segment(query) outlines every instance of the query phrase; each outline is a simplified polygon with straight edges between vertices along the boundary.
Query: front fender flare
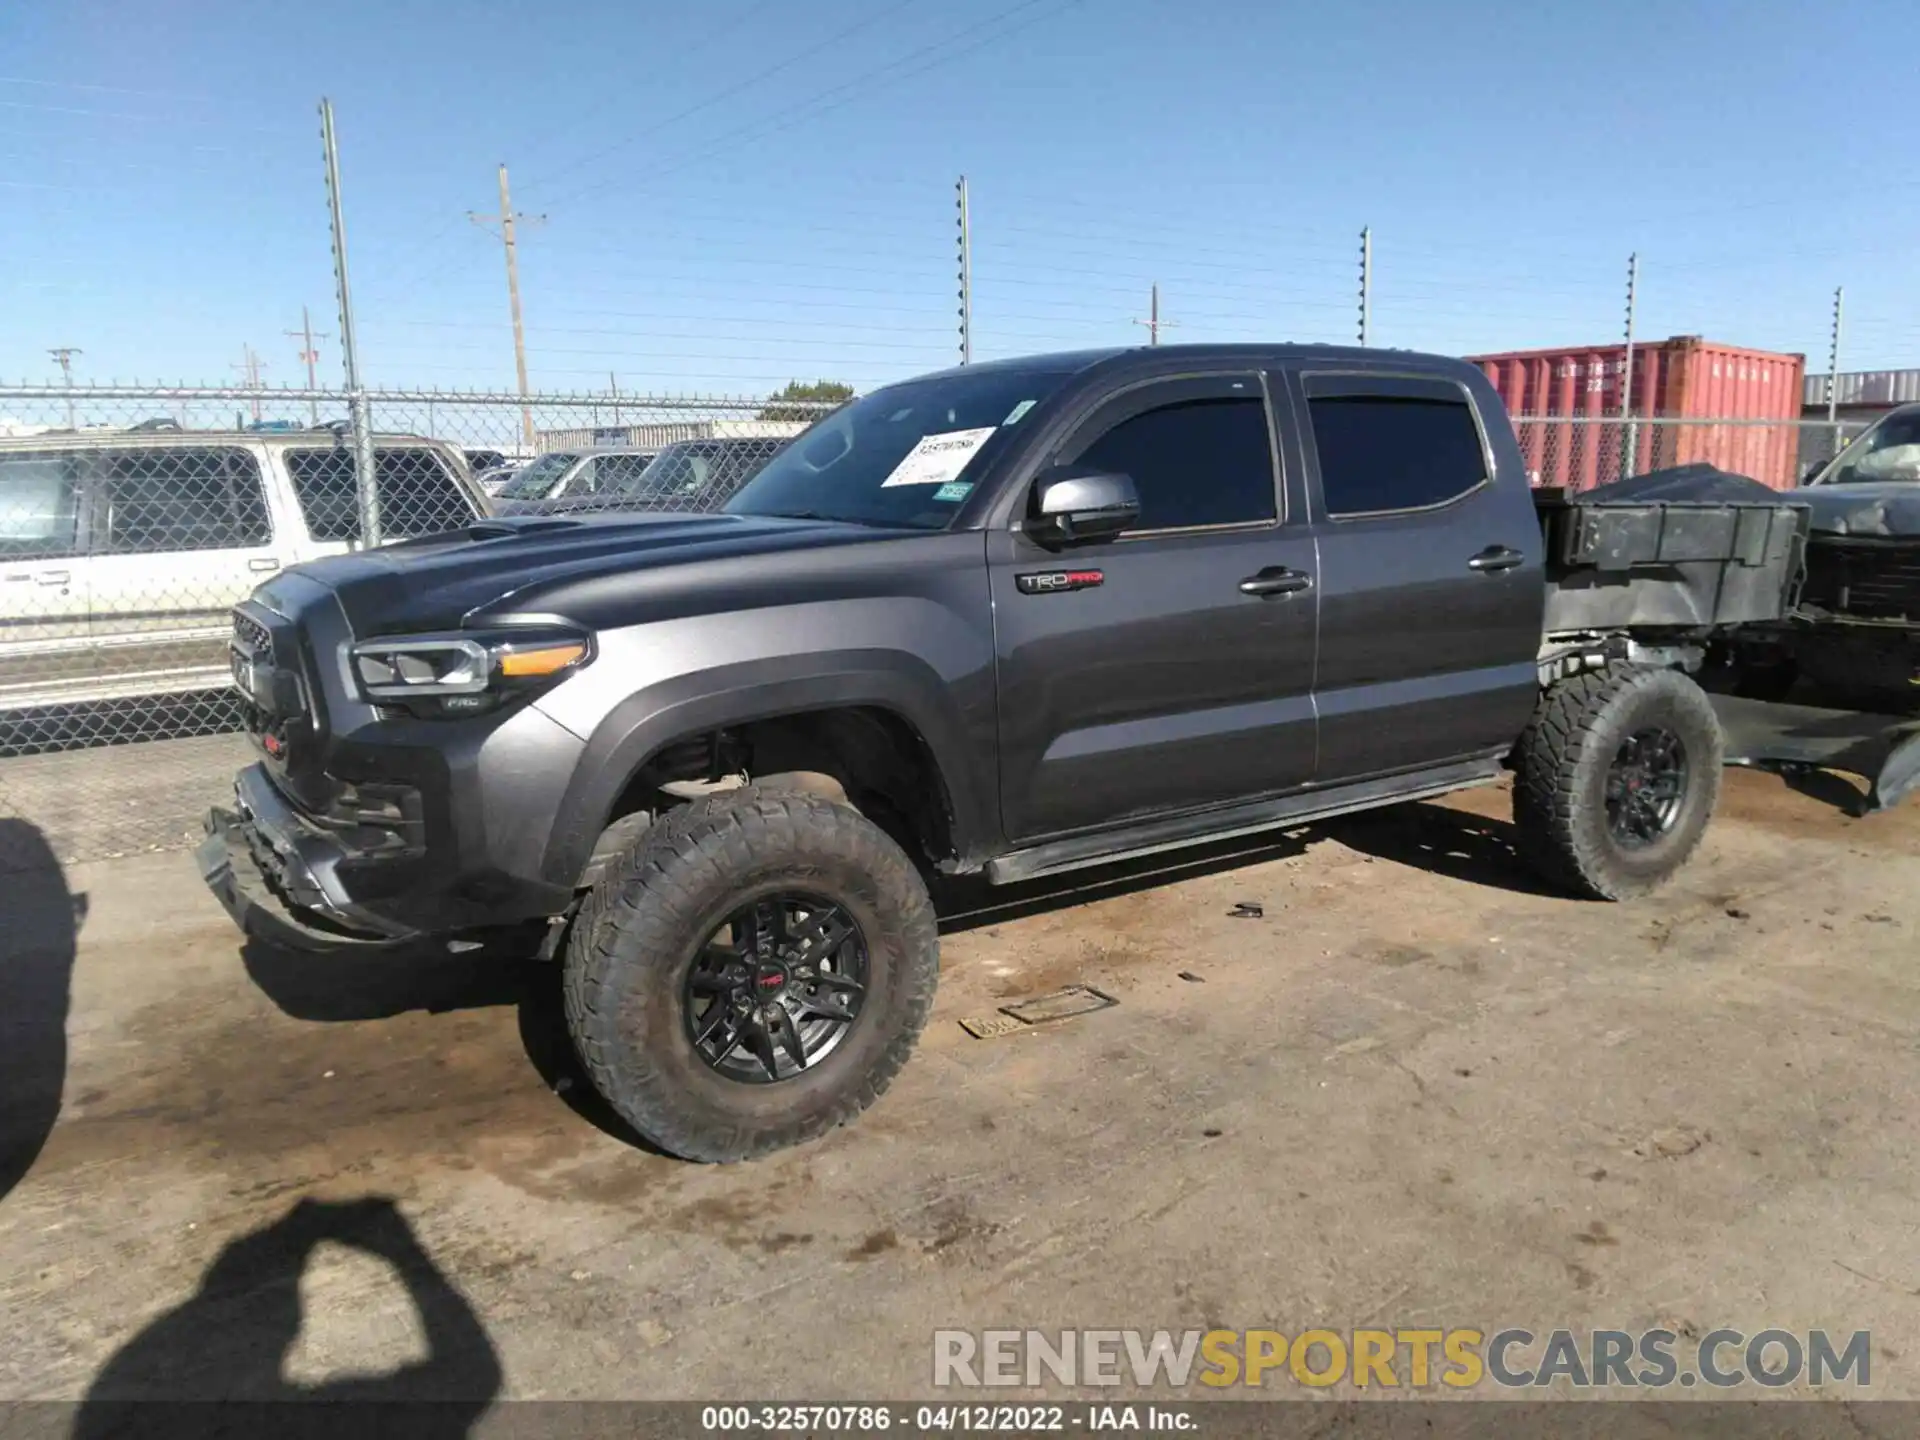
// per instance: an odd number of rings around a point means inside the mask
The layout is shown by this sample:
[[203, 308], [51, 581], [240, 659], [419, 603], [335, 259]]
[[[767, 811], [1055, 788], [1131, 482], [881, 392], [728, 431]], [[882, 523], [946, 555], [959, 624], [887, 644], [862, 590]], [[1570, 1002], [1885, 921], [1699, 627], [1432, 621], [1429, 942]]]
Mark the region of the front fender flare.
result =
[[792, 714], [859, 706], [891, 711], [914, 728], [927, 745], [949, 808], [956, 854], [968, 858], [983, 846], [991, 823], [981, 801], [992, 793], [991, 778], [975, 775], [966, 724], [944, 681], [927, 663], [909, 654], [882, 649], [762, 658], [700, 671], [652, 685], [614, 706], [591, 733], [560, 804], [542, 862], [542, 878], [571, 886], [582, 872], [618, 798], [646, 760], [673, 741], [715, 729]]

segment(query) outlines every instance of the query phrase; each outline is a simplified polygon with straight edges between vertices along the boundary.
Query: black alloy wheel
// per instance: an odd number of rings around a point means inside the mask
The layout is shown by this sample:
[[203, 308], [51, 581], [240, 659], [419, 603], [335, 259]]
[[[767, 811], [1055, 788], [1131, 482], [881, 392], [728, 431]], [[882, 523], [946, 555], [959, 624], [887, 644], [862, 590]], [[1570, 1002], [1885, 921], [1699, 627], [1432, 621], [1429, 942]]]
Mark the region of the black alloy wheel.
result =
[[1661, 725], [1635, 730], [1617, 749], [1606, 777], [1605, 803], [1609, 832], [1623, 849], [1634, 850], [1651, 846], [1672, 830], [1682, 812], [1687, 791], [1689, 772], [1686, 748], [1679, 735]]
[[771, 1084], [791, 1080], [820, 1063], [840, 1045], [859, 1018], [869, 982], [869, 954], [861, 928], [844, 907], [805, 893], [785, 892], [757, 898], [735, 910], [705, 939], [688, 973], [682, 1005], [695, 1052], [718, 1074], [742, 1083]]

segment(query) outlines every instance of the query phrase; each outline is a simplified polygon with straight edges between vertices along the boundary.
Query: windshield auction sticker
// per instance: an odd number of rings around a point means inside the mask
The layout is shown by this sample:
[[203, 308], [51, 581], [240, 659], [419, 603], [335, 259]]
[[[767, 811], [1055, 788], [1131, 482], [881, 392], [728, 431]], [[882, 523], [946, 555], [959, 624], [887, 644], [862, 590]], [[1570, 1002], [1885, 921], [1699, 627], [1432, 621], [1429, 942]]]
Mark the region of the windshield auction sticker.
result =
[[882, 488], [915, 485], [943, 485], [954, 480], [972, 457], [998, 427], [985, 427], [932, 434], [923, 437], [883, 482]]

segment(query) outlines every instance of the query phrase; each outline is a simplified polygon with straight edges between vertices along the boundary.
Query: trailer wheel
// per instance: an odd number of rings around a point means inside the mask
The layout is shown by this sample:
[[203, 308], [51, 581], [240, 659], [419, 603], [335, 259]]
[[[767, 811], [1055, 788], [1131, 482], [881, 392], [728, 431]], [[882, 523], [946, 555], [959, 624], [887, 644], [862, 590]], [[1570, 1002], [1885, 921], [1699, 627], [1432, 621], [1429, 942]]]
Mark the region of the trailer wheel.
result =
[[1545, 689], [1515, 751], [1514, 813], [1528, 857], [1548, 880], [1595, 900], [1623, 900], [1648, 893], [1671, 879], [1696, 849], [1717, 801], [1724, 746], [1717, 718], [1704, 692], [1681, 672], [1620, 664], [1576, 676]]

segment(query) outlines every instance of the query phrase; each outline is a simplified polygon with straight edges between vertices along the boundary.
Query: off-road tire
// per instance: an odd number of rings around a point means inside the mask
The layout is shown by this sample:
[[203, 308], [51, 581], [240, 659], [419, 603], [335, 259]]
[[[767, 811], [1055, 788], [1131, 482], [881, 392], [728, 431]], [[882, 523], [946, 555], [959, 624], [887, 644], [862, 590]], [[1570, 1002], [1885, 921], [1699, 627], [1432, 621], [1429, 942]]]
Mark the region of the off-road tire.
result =
[[[1724, 738], [1706, 693], [1681, 672], [1639, 666], [1615, 665], [1560, 681], [1543, 692], [1515, 751], [1514, 815], [1526, 856], [1548, 881], [1587, 898], [1621, 901], [1648, 893], [1670, 880], [1696, 849], [1718, 799]], [[1606, 799], [1607, 776], [1624, 741], [1646, 727], [1658, 725], [1678, 736], [1686, 756], [1686, 785], [1670, 828], [1643, 849], [1626, 848], [1610, 830]]]
[[[749, 786], [685, 805], [635, 840], [587, 895], [572, 927], [564, 962], [563, 990], [568, 1027], [586, 1073], [599, 1094], [644, 1138], [676, 1157], [705, 1162], [743, 1161], [805, 1141], [855, 1118], [882, 1094], [908, 1058], [931, 1008], [938, 976], [938, 940], [934, 909], [920, 876], [897, 844], [850, 806], [814, 795]], [[756, 896], [799, 888], [843, 906], [860, 926], [867, 948], [867, 991], [858, 1016], [839, 1044], [803, 1074], [772, 1084], [748, 1084], [720, 1075], [696, 1053], [686, 1025], [685, 986], [698, 949], [735, 908]]]

